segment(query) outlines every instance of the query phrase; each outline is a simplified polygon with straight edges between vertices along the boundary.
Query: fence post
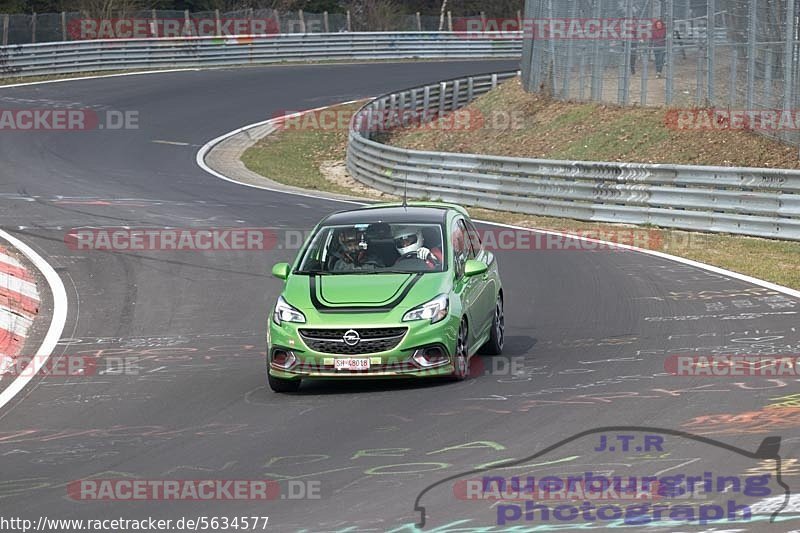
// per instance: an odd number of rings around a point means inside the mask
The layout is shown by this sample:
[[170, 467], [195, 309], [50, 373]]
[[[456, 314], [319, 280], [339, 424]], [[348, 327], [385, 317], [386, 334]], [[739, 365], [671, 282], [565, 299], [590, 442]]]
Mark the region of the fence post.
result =
[[703, 88], [707, 85], [703, 83], [703, 58], [701, 54], [698, 54], [697, 58], [696, 67], [696, 105], [700, 106], [703, 105]]
[[327, 11], [323, 11], [323, 24], [325, 34], [330, 32], [329, 21], [329, 16]]
[[[602, 83], [601, 64], [600, 43], [600, 39], [593, 39], [593, 46], [592, 74], [591, 85], [591, 99], [595, 101], [600, 101], [602, 98]], [[594, 6], [593, 15], [594, 20], [599, 20], [601, 12], [600, 9], [600, 2], [595, 2]]]
[[[624, 48], [623, 71], [621, 78], [618, 83], [620, 84], [618, 88], [618, 100], [620, 104], [627, 105], [629, 98], [629, 89], [632, 61], [635, 59], [631, 56], [635, 53], [633, 50], [632, 41], [630, 38], [625, 40]], [[626, 0], [625, 8], [626, 12], [626, 20], [632, 20], [632, 0]]]
[[648, 70], [649, 64], [648, 64], [650, 48], [649, 44], [642, 43], [641, 47], [644, 53], [642, 57], [641, 68], [640, 95], [640, 105], [646, 107], [648, 86]]
[[734, 47], [732, 51], [733, 56], [732, 58], [731, 71], [729, 92], [730, 94], [730, 108], [734, 109], [736, 105], [736, 90], [738, 54], [738, 49]]
[[161, 33], [158, 28], [157, 17], [157, 13], [156, 9], [151, 9], [151, 32], [153, 37], [159, 37]]
[[795, 0], [787, 0], [786, 29], [786, 40], [784, 54], [784, 77], [783, 84], [784, 88], [783, 101], [783, 108], [787, 113], [791, 111], [792, 103], [793, 79], [793, 54], [795, 39]]
[[32, 43], [36, 43], [37, 20], [37, 13], [34, 12], [32, 15], [32, 21], [31, 19], [32, 29], [32, 34], [31, 41]]
[[220, 13], [219, 9], [215, 9], [215, 33], [217, 37], [221, 36], [221, 26]]
[[300, 23], [300, 27], [301, 33], [305, 34], [306, 32], [306, 25], [304, 17], [304, 13], [302, 9], [298, 9], [298, 14]]
[[748, 49], [747, 54], [748, 61], [747, 84], [747, 97], [746, 108], [752, 111], [754, 103], [755, 82], [756, 60], [756, 46], [757, 24], [757, 3], [753, 1], [749, 5]]
[[3, 46], [7, 46], [8, 44], [8, 35], [10, 18], [8, 14], [4, 14], [3, 19], [3, 35], [2, 42]]
[[184, 33], [183, 31], [184, 35], [186, 31], [190, 32], [190, 34], [194, 36], [198, 34], [200, 32], [195, 32], [193, 26], [190, 22], [190, 16], [188, 8], [187, 10], [184, 10]]
[[[567, 49], [566, 70], [562, 82], [562, 98], [569, 98], [570, 86], [570, 78], [572, 74], [574, 59], [574, 47], [575, 39], [569, 39], [567, 43]], [[577, 14], [577, 2], [573, 2], [570, 14], [570, 18], [572, 21], [576, 20]]]
[[453, 32], [453, 27], [452, 12], [448, 10], [447, 15], [448, 27], [448, 31]]
[[772, 79], [773, 71], [773, 50], [768, 46], [765, 69], [765, 83], [764, 81], [765, 95], [766, 99], [764, 104], [768, 108], [773, 108], [773, 97], [772, 99], [773, 83]]
[[715, 52], [716, 22], [715, 18], [716, 10], [716, 0], [708, 0], [707, 7], [707, 27], [706, 31], [707, 53], [707, 85], [706, 98], [710, 105], [713, 105], [715, 94], [715, 73], [714, 69], [715, 61]]
[[674, 73], [674, 56], [673, 52], [674, 40], [674, 4], [673, 0], [666, 0], [666, 16], [665, 25], [666, 29], [665, 54], [666, 79], [665, 84], [665, 104], [668, 106], [672, 104], [673, 95]]
[[523, 24], [522, 15], [520, 10], [517, 10], [517, 15], [518, 27], [519, 31], [524, 31]]
[[347, 24], [347, 31], [350, 32], [352, 31], [351, 14], [350, 10], [347, 10], [346, 14]]
[[67, 35], [66, 17], [66, 13], [62, 10], [61, 15], [62, 39], [63, 41], [67, 41], [68, 36]]
[[282, 33], [281, 27], [281, 23], [279, 11], [276, 9], [274, 9], [273, 12], [276, 25], [277, 31], [279, 35]]
[[417, 31], [422, 31], [421, 20], [421, 16], [419, 11], [417, 11], [416, 14], [416, 21]]

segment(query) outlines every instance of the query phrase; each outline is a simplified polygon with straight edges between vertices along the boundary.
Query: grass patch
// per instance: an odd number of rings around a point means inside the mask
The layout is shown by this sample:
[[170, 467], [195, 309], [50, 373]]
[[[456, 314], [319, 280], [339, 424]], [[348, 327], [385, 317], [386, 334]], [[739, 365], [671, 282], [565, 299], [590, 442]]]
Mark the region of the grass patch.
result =
[[[302, 188], [346, 194], [353, 191], [345, 186], [330, 181], [322, 174], [321, 167], [325, 162], [342, 160], [346, 146], [348, 133], [346, 127], [324, 128], [314, 127], [315, 121], [311, 119], [307, 122], [300, 122], [298, 127], [276, 132], [262, 139], [243, 154], [242, 161], [248, 169], [277, 182]], [[361, 105], [360, 103], [334, 108], [337, 117], [350, 117]]]
[[[710, 264], [800, 290], [800, 243], [722, 234], [711, 234], [656, 228], [650, 225], [639, 226], [648, 232], [650, 248]], [[327, 162], [344, 160], [348, 132], [343, 128], [338, 130], [299, 129], [283, 131], [267, 137], [245, 152], [243, 160], [249, 169], [280, 183], [321, 191], [351, 193], [361, 185], [351, 179], [351, 183], [331, 181], [320, 168]], [[479, 219], [528, 227], [594, 235], [598, 233], [625, 232], [630, 226], [527, 215], [474, 208], [469, 208], [471, 215]], [[564, 113], [559, 126], [550, 124], [550, 128], [579, 128], [593, 129], [590, 136], [593, 153], [607, 153], [614, 144], [605, 140], [609, 131], [634, 130], [641, 131], [656, 138], [660, 133], [640, 124], [635, 117], [617, 117], [616, 126], [584, 123], [591, 114], [591, 106], [580, 106], [568, 113]], [[439, 137], [435, 130], [420, 130], [415, 134], [419, 139], [434, 138], [439, 142], [457, 145], [458, 142]], [[355, 111], [359, 105], [339, 106], [348, 114]], [[687, 153], [696, 152], [696, 147], [686, 147]]]

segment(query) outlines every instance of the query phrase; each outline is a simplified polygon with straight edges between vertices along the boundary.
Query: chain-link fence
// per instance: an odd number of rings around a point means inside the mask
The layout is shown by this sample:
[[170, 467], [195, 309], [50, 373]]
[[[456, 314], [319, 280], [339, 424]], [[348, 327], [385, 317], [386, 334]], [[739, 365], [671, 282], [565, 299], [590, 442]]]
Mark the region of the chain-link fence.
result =
[[454, 14], [448, 11], [445, 17], [414, 14], [387, 14], [381, 17], [358, 13], [307, 13], [302, 11], [282, 12], [271, 9], [248, 9], [230, 12], [209, 11], [197, 12], [166, 10], [152, 10], [114, 14], [105, 18], [92, 18], [78, 12], [35, 14], [0, 14], [0, 45], [9, 45], [102, 38], [148, 37], [212, 35], [223, 36], [244, 33], [250, 28], [254, 34], [301, 33], [314, 33], [374, 31], [452, 31], [454, 16], [459, 23], [472, 18], [479, 20], [487, 18], [485, 13]]
[[[798, 17], [800, 0], [577, 0], [569, 2], [558, 0], [527, 0], [525, 10], [525, 38], [522, 69], [524, 87], [531, 92], [543, 92], [562, 99], [590, 100], [623, 104], [664, 105], [682, 108], [686, 113], [674, 112], [675, 127], [724, 127], [739, 126], [800, 146], [799, 81]], [[708, 113], [698, 113], [698, 108], [714, 110]]]

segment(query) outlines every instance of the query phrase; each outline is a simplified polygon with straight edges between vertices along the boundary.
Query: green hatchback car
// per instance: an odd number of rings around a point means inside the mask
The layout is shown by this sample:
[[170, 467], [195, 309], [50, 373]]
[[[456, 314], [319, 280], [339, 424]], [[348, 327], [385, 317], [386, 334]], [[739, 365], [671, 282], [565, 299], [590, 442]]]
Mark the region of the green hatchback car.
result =
[[480, 350], [487, 354], [501, 354], [504, 337], [503, 291], [495, 255], [483, 248], [477, 231], [464, 208], [451, 204], [414, 202], [407, 204], [381, 204], [335, 213], [322, 220], [309, 236], [293, 265], [279, 262], [271, 272], [286, 283], [268, 320], [267, 343], [267, 373], [269, 386], [276, 392], [297, 392], [303, 378], [387, 378], [450, 377], [461, 380], [468, 376], [470, 358]]

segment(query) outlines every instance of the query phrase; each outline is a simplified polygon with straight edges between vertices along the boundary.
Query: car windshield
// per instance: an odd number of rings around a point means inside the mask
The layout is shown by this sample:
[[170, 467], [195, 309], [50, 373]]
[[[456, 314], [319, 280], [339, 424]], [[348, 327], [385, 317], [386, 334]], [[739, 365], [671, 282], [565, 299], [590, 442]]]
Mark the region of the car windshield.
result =
[[442, 227], [437, 224], [398, 223], [394, 224], [376, 222], [368, 224], [325, 226], [321, 227], [311, 240], [296, 272], [301, 274], [394, 273], [418, 273], [441, 272], [446, 269], [443, 250]]

